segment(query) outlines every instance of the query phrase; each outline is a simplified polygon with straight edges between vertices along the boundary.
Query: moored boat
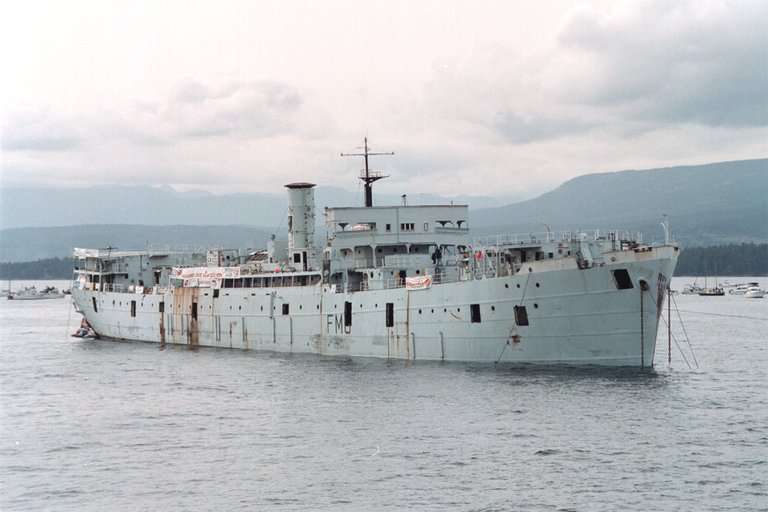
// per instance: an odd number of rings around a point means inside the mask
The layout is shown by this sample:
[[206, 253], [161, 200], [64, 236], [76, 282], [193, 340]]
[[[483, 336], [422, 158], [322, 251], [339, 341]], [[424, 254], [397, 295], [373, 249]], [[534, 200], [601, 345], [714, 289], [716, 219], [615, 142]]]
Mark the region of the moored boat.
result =
[[486, 362], [652, 366], [657, 329], [679, 248], [667, 242], [661, 246], [644, 244], [641, 237], [617, 230], [492, 236], [470, 240], [467, 205], [373, 206], [370, 185], [382, 176], [367, 170], [369, 151], [365, 142], [366, 206], [325, 208], [327, 238], [324, 247], [315, 246], [314, 183], [288, 183], [287, 242], [272, 239], [264, 252], [252, 253], [221, 249], [190, 253], [75, 249], [73, 302], [96, 336], [104, 338], [327, 355]]
[[743, 296], [746, 298], [763, 298], [766, 292], [765, 290], [759, 287], [755, 286], [751, 286], [744, 292]]
[[686, 295], [697, 295], [703, 289], [695, 283], [691, 284], [689, 284], [685, 285], [683, 289], [680, 293]]
[[35, 286], [30, 287], [26, 287], [11, 293], [8, 295], [8, 299], [15, 300], [32, 300], [55, 299], [62, 298], [66, 295], [55, 287], [49, 286], [41, 290], [37, 290]]
[[746, 293], [749, 288], [754, 287], [758, 287], [760, 283], [756, 282], [750, 282], [748, 283], [741, 283], [736, 285], [731, 289], [729, 290], [729, 294], [742, 295]]

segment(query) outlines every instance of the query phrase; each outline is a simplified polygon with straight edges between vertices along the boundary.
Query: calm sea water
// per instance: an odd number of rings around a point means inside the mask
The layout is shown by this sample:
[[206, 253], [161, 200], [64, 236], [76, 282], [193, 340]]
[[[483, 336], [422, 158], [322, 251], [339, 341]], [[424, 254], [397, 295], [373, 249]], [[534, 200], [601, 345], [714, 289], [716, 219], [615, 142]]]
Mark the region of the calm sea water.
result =
[[[768, 298], [676, 296], [676, 301], [690, 345], [673, 310], [673, 362], [667, 363], [666, 330], [661, 335], [653, 371], [398, 362], [364, 359], [338, 359], [175, 347], [70, 338], [78, 322], [68, 299], [34, 302], [0, 300], [0, 504], [1, 510], [270, 510], [649, 511], [743, 511], [768, 509]], [[679, 288], [692, 279], [676, 278], [672, 286]]]

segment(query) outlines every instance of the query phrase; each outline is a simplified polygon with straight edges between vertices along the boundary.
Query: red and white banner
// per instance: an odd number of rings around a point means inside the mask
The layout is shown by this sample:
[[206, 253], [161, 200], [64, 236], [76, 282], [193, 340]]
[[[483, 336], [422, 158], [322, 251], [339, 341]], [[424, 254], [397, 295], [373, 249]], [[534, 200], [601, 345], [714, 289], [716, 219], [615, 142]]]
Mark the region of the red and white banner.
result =
[[425, 289], [430, 287], [432, 283], [430, 275], [424, 275], [426, 276], [406, 277], [405, 282], [406, 289]]
[[188, 280], [195, 279], [209, 279], [240, 278], [241, 276], [240, 267], [176, 267], [172, 269], [172, 277]]

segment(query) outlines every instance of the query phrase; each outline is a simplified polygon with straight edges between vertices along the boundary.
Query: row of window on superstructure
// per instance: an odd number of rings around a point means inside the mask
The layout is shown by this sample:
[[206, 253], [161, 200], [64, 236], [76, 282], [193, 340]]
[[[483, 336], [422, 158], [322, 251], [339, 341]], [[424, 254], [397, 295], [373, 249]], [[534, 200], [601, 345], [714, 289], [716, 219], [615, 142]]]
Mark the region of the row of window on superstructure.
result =
[[311, 286], [318, 285], [321, 281], [321, 277], [319, 273], [318, 274], [284, 275], [276, 275], [252, 277], [230, 278], [222, 279], [221, 288], [261, 288], [284, 287]]
[[[377, 226], [376, 222], [362, 222], [353, 225], [347, 230], [348, 223], [340, 223], [341, 231], [365, 231], [376, 230]], [[462, 225], [466, 221], [458, 220], [455, 227], [453, 221], [436, 221], [440, 226], [442, 228], [447, 228], [462, 229]], [[400, 231], [416, 231], [416, 223], [412, 222], [403, 222], [399, 224]], [[392, 223], [385, 223], [385, 232], [392, 232]], [[423, 223], [423, 231], [428, 232], [430, 227], [428, 222]]]

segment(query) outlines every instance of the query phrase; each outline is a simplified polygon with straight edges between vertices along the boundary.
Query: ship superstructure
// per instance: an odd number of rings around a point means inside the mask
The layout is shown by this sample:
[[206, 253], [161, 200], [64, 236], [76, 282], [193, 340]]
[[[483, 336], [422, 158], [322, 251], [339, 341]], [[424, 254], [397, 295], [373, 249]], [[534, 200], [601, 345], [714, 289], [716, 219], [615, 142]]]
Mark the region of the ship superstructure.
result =
[[470, 239], [468, 206], [462, 205], [341, 207], [325, 209], [326, 244], [316, 248], [314, 183], [288, 184], [288, 244], [272, 239], [265, 251], [250, 254], [216, 249], [187, 252], [124, 252], [113, 250], [74, 250], [75, 280], [72, 293], [75, 304], [98, 336], [118, 339], [286, 352], [428, 360], [651, 366], [653, 362], [659, 316], [680, 249], [667, 243], [659, 246], [643, 244], [639, 236], [612, 230]]

